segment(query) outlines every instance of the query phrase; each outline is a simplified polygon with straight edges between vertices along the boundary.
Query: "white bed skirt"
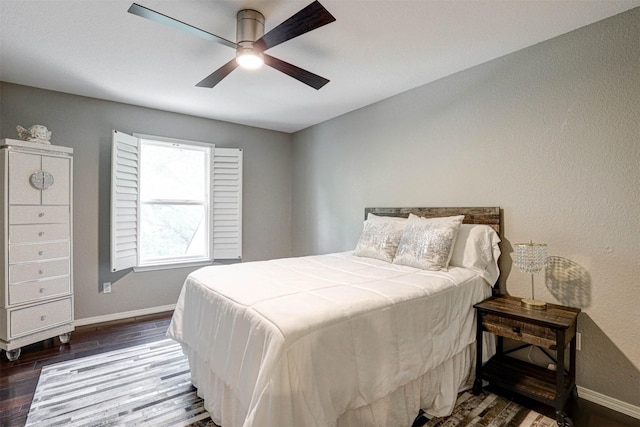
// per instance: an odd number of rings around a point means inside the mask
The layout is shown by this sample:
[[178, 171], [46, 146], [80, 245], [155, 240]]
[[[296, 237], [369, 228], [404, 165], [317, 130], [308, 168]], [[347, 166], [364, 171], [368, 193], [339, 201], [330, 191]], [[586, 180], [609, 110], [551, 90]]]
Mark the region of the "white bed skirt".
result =
[[[459, 353], [417, 379], [396, 390], [385, 397], [369, 405], [354, 409], [344, 413], [332, 426], [317, 425], [317, 427], [406, 427], [411, 425], [421, 408], [430, 416], [445, 416], [451, 414], [458, 392], [471, 388], [475, 377], [475, 362], [476, 346], [475, 341]], [[185, 353], [188, 357], [191, 369], [191, 378], [199, 396], [204, 399], [205, 405], [215, 423], [223, 427], [239, 427], [243, 426], [247, 410], [228, 387], [211, 371], [206, 363], [194, 352], [183, 346]], [[495, 336], [484, 333], [483, 358], [485, 362], [495, 353]], [[301, 427], [299, 426], [277, 426], [281, 427]]]

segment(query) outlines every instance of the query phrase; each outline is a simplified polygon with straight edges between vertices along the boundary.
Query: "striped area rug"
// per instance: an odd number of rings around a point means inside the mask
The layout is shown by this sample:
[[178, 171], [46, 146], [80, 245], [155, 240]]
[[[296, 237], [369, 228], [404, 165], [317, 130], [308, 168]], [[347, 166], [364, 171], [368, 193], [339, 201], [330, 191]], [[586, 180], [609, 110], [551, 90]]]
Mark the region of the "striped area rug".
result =
[[179, 345], [171, 339], [59, 363], [43, 367], [25, 426], [106, 426], [110, 425], [153, 426], [215, 426], [191, 384], [188, 362]]
[[479, 426], [486, 427], [557, 427], [556, 421], [500, 396], [489, 392], [483, 392], [477, 396], [468, 391], [459, 395], [453, 413], [448, 417], [428, 419], [423, 415], [419, 416], [414, 423], [412, 427], [475, 427]]
[[[182, 354], [181, 347], [171, 339], [156, 342], [60, 363], [43, 367], [29, 413], [26, 426], [46, 427], [51, 426], [172, 426], [215, 427], [191, 383], [187, 358]], [[554, 421], [508, 400], [488, 392], [475, 396], [468, 391], [459, 396], [453, 414], [445, 418], [428, 419], [421, 414], [412, 426], [431, 427], [457, 427], [481, 425], [487, 427], [544, 427], [557, 426]]]

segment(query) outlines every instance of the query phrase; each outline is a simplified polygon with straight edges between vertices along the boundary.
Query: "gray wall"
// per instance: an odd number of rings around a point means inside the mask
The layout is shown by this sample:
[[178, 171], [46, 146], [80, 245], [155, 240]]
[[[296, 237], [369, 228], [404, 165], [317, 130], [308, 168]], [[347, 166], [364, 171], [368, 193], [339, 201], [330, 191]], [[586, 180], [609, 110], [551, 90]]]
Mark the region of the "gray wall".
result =
[[553, 269], [536, 277], [537, 297], [554, 302], [581, 307], [582, 350], [578, 354], [578, 385], [640, 407], [640, 244], [640, 12], [636, 9], [427, 85], [296, 133], [293, 146], [293, 253], [299, 255], [354, 249], [362, 227], [364, 206], [500, 206], [504, 211], [504, 225], [501, 287], [513, 295], [530, 296], [530, 277], [511, 268], [511, 243], [531, 240], [547, 243], [554, 260]]
[[[138, 273], [128, 271], [113, 274], [109, 272], [110, 149], [112, 128], [129, 133], [133, 132], [214, 143], [218, 146], [242, 148], [244, 153], [243, 242], [244, 261], [290, 256], [291, 249], [291, 138], [288, 134], [100, 100], [5, 83], [0, 83], [0, 136], [4, 138], [17, 138], [16, 125], [28, 127], [34, 124], [44, 124], [53, 132], [52, 143], [74, 148], [74, 274], [76, 319], [81, 319], [161, 306], [175, 304], [185, 277], [192, 269], [177, 269]], [[98, 293], [99, 283], [113, 281], [112, 294]]]

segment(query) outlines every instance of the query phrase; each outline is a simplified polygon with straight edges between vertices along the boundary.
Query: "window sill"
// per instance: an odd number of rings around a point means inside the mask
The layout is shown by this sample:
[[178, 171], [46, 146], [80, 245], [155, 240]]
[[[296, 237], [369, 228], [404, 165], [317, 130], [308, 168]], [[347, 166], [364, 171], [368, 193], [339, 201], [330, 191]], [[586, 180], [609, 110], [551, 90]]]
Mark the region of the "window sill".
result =
[[213, 261], [209, 260], [208, 261], [188, 262], [183, 263], [165, 264], [153, 265], [133, 267], [133, 272], [142, 272], [171, 269], [184, 268], [200, 267], [213, 265]]

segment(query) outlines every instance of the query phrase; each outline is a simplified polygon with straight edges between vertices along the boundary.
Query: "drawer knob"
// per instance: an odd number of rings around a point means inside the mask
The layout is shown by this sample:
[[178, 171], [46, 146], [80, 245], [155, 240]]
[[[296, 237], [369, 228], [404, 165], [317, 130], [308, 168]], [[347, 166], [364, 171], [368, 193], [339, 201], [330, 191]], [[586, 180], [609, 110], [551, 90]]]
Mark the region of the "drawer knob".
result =
[[45, 288], [40, 288], [39, 291], [40, 294], [43, 294], [45, 292]]
[[39, 272], [40, 275], [44, 274], [44, 269], [40, 269]]
[[522, 329], [518, 326], [513, 326], [512, 329], [513, 332], [517, 334], [520, 334], [521, 330]]
[[41, 237], [45, 235], [45, 232], [42, 231], [37, 234]]
[[41, 256], [44, 255], [44, 250], [41, 250], [37, 253]]
[[41, 321], [45, 321], [47, 317], [46, 315], [41, 315], [40, 319]]
[[44, 217], [45, 215], [45, 213], [44, 212], [40, 212], [38, 216], [40, 217]]

